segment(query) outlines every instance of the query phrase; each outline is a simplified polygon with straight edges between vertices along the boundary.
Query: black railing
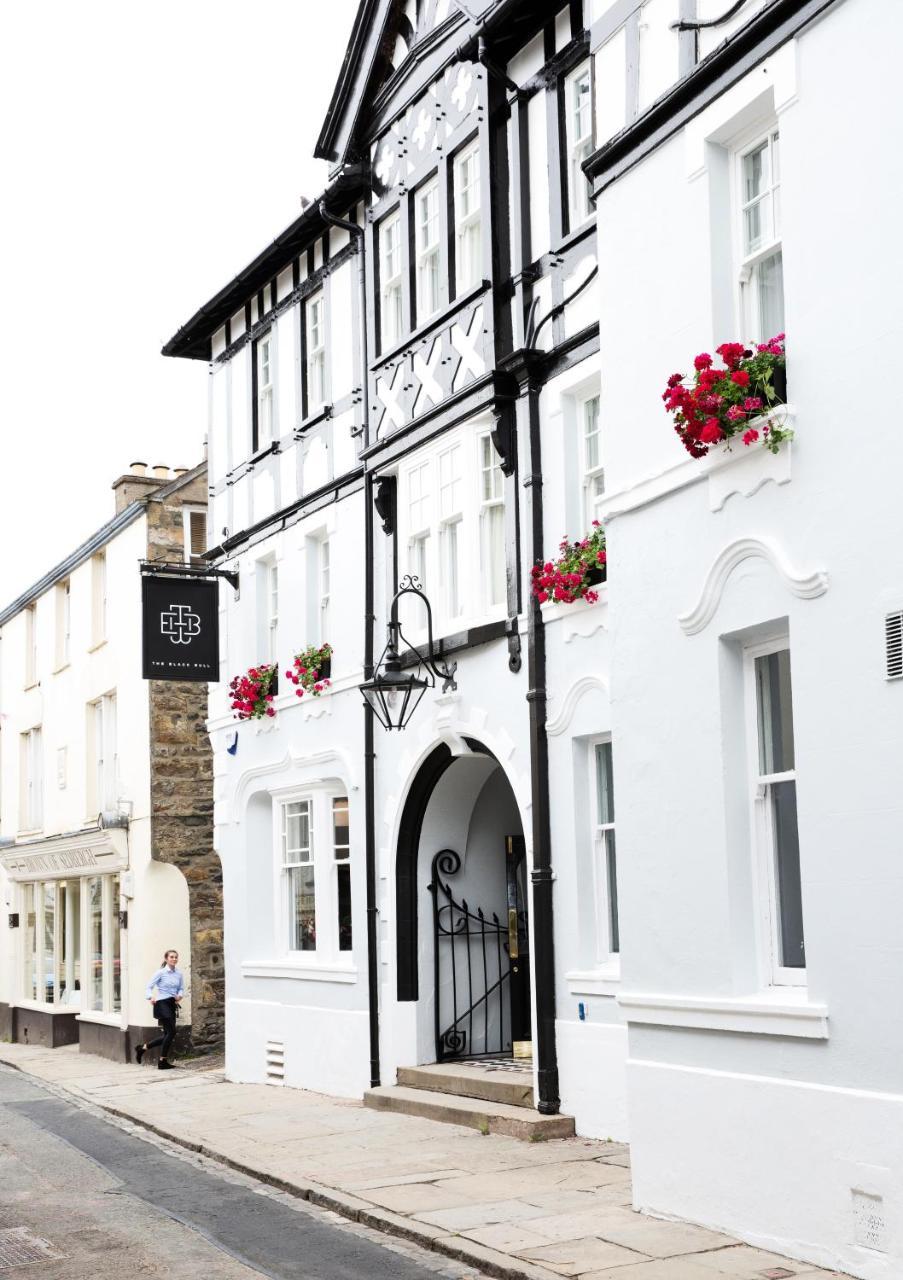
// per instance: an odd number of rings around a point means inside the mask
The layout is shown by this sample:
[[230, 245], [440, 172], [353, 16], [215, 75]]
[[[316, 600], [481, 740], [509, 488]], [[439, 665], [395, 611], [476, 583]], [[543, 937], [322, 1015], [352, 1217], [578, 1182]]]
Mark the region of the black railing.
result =
[[439, 876], [453, 877], [461, 869], [461, 859], [456, 852], [446, 848], [433, 857], [431, 882], [428, 887], [433, 899], [436, 1058], [439, 1062], [462, 1057], [507, 1056], [512, 1050], [511, 1017], [509, 994], [511, 966], [508, 950], [509, 924], [501, 922], [494, 911], [488, 917], [481, 908], [472, 911], [465, 899], [456, 900], [448, 883]]

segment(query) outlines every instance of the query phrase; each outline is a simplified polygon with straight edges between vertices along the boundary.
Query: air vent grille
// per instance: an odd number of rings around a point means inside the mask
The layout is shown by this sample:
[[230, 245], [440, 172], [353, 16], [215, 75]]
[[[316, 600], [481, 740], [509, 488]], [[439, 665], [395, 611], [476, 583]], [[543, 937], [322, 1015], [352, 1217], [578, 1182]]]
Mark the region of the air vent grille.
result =
[[886, 679], [903, 679], [903, 610], [887, 615], [886, 620]]
[[280, 1085], [284, 1083], [284, 1067], [285, 1055], [284, 1042], [270, 1040], [266, 1041], [266, 1077], [267, 1083]]

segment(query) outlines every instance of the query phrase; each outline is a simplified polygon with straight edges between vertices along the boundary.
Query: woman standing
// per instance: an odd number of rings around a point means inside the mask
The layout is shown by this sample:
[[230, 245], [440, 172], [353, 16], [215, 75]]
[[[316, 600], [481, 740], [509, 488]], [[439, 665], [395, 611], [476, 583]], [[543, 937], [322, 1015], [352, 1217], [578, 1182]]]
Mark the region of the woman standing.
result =
[[178, 951], [171, 949], [165, 952], [162, 966], [153, 976], [148, 984], [146, 994], [152, 1005], [155, 1018], [161, 1028], [162, 1034], [151, 1042], [137, 1045], [135, 1049], [136, 1062], [140, 1065], [147, 1050], [159, 1046], [161, 1051], [157, 1069], [165, 1070], [172, 1069], [173, 1064], [169, 1062], [167, 1057], [176, 1033], [176, 1021], [179, 1006], [184, 995], [184, 984], [182, 972], [177, 967]]

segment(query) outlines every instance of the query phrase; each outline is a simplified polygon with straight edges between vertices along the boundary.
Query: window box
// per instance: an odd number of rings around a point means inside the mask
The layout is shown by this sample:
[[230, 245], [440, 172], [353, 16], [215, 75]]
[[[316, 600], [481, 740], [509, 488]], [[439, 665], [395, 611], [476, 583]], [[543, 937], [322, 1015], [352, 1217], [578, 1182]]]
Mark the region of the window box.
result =
[[306, 691], [313, 697], [319, 697], [331, 684], [331, 662], [332, 648], [328, 643], [318, 646], [310, 646], [294, 656], [293, 665], [285, 674], [288, 680], [297, 686], [296, 696], [301, 699]]
[[275, 664], [262, 663], [250, 668], [245, 675], [234, 677], [230, 683], [231, 706], [234, 713], [234, 718], [240, 720], [271, 718], [277, 713], [271, 704], [278, 690], [278, 672]]
[[541, 605], [549, 601], [570, 604], [582, 599], [591, 605], [597, 601], [598, 593], [592, 588], [606, 580], [607, 557], [604, 531], [599, 521], [594, 519], [591, 531], [583, 538], [572, 543], [565, 537], [559, 545], [560, 554], [558, 560], [537, 563], [531, 571], [531, 591]]

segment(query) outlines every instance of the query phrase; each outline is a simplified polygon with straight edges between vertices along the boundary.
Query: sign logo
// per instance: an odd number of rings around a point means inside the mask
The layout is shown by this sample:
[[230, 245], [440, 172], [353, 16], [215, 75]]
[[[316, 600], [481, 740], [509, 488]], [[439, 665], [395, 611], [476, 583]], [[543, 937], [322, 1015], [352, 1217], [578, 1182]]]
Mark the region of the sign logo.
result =
[[142, 671], [145, 679], [214, 682], [219, 680], [219, 580], [183, 577], [162, 573], [142, 573], [143, 619], [143, 656]]
[[189, 605], [170, 603], [168, 610], [160, 614], [160, 626], [161, 634], [167, 636], [173, 644], [190, 644], [193, 638], [201, 634], [201, 621], [200, 616], [192, 611]]

